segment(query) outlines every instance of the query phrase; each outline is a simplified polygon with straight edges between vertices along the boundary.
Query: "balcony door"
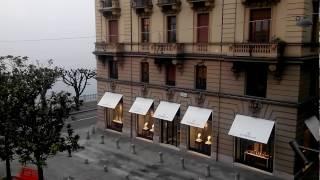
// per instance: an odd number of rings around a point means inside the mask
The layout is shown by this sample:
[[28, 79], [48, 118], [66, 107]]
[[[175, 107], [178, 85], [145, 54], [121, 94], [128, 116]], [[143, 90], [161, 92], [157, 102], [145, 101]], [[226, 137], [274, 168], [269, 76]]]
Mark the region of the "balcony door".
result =
[[262, 9], [252, 9], [250, 12], [250, 33], [249, 37], [250, 42], [255, 42], [264, 43], [269, 42], [270, 36], [271, 15], [271, 9], [269, 8], [264, 8]]
[[109, 24], [109, 42], [112, 43], [117, 43], [118, 41], [118, 21], [116, 20], [110, 20], [108, 26]]
[[207, 13], [203, 14], [198, 14], [197, 21], [197, 42], [200, 43], [207, 43], [208, 41], [208, 34], [209, 18], [209, 14]]
[[176, 41], [176, 16], [168, 16], [167, 19], [167, 42], [170, 43], [175, 43]]

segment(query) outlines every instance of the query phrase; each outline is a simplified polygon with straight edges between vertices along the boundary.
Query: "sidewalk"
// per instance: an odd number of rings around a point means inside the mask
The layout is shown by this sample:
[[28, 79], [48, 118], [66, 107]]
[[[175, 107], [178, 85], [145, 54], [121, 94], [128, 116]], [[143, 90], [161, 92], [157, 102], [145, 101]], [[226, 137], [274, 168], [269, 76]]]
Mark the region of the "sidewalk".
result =
[[[97, 131], [89, 140], [83, 139], [87, 136], [85, 130], [80, 132], [82, 138], [80, 142], [85, 148], [85, 149], [73, 155], [84, 160], [88, 159], [90, 163], [103, 167], [105, 164], [108, 168], [110, 173], [119, 175], [119, 179], [135, 179], [144, 180], [155, 179], [174, 180], [209, 179], [222, 180], [235, 179], [235, 174], [240, 172], [240, 179], [247, 180], [254, 180], [259, 179], [272, 180], [276, 179], [275, 177], [252, 171], [246, 169], [225, 164], [205, 157], [201, 157], [188, 152], [183, 152], [165, 147], [144, 140], [134, 139], [132, 143], [135, 144], [136, 154], [133, 154], [131, 150], [131, 141], [129, 137], [124, 137], [117, 133]], [[206, 178], [206, 169], [209, 164], [210, 168], [210, 176]], [[120, 149], [116, 149], [116, 140], [120, 138]], [[159, 152], [163, 152], [163, 164], [159, 160]], [[183, 156], [185, 163], [185, 170], [181, 166], [181, 159]], [[101, 135], [104, 135], [104, 144], [101, 144]]]

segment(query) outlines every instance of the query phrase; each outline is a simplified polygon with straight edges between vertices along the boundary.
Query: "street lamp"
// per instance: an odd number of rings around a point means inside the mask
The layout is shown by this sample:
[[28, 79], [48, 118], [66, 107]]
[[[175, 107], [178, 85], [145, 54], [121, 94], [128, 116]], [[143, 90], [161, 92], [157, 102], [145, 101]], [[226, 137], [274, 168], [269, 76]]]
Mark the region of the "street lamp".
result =
[[306, 157], [301, 150], [301, 149], [317, 153], [319, 153], [320, 151], [316, 149], [313, 149], [299, 145], [296, 140], [292, 140], [294, 141], [290, 141], [289, 144], [295, 153], [297, 153], [302, 160], [304, 161], [304, 165], [308, 165], [310, 163], [308, 159]]

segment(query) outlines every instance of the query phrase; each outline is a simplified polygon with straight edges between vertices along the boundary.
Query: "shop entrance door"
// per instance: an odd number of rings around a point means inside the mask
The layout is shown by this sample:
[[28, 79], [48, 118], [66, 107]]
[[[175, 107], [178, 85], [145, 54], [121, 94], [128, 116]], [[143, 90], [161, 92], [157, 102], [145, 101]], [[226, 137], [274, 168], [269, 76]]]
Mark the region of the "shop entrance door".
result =
[[179, 143], [180, 133], [180, 123], [178, 117], [176, 116], [172, 122], [167, 121], [163, 120], [161, 122], [161, 137], [160, 139], [161, 143], [173, 145], [177, 147], [178, 147]]

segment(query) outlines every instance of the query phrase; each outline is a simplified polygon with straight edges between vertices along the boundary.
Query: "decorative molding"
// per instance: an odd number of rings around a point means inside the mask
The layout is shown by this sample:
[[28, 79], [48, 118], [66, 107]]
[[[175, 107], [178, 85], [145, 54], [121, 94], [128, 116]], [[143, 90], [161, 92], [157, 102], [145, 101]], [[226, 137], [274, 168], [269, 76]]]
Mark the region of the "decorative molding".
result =
[[116, 82], [117, 81], [113, 80], [111, 81], [110, 82], [110, 88], [112, 91], [113, 93], [115, 91], [116, 87]]
[[200, 92], [197, 97], [197, 104], [200, 105], [204, 103], [205, 99], [205, 94], [202, 92]]
[[148, 88], [147, 84], [143, 84], [141, 89], [141, 93], [143, 97], [147, 96], [148, 92]]
[[214, 6], [214, 4], [215, 0], [187, 0], [187, 1], [190, 5], [191, 8], [196, 11], [201, 12], [206, 12], [212, 10], [212, 9]]
[[263, 105], [262, 105], [261, 101], [257, 100], [251, 100], [249, 103], [249, 108], [251, 111], [253, 115], [257, 115], [260, 111], [261, 110]]
[[172, 100], [174, 96], [175, 90], [172, 88], [168, 88], [167, 91], [167, 98], [168, 100]]
[[249, 7], [269, 7], [275, 5], [281, 1], [279, 0], [242, 0], [242, 4]]

